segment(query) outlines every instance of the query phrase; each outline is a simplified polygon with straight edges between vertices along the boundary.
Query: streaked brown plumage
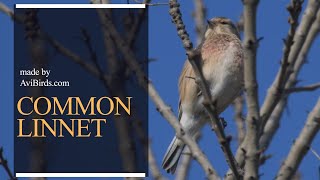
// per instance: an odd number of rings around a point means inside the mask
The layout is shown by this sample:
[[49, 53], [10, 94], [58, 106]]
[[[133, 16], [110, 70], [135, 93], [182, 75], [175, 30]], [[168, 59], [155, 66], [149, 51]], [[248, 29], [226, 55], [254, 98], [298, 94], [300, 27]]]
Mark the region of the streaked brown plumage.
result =
[[[202, 61], [202, 69], [204, 76], [207, 81], [212, 97], [218, 101], [216, 107], [219, 114], [224, 111], [239, 93], [243, 84], [243, 50], [236, 27], [232, 23], [230, 19], [221, 17], [219, 18], [214, 18], [208, 21], [208, 26], [204, 36], [204, 40], [198, 47], [201, 53]], [[197, 85], [192, 77], [195, 77], [194, 72], [189, 62], [186, 61], [179, 79], [179, 92], [180, 96], [179, 109], [179, 119], [185, 131], [194, 137], [204, 124], [209, 120], [205, 112], [202, 104], [203, 98]], [[180, 156], [184, 147], [184, 143], [175, 137], [172, 141], [163, 160], [163, 168], [169, 172], [174, 173]]]

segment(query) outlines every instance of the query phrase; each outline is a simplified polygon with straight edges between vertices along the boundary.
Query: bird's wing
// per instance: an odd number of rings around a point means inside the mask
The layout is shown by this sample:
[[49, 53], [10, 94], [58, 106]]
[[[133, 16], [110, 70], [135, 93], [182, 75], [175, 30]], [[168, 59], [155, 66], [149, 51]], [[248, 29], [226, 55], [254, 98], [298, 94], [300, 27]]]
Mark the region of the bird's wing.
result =
[[178, 109], [179, 111], [179, 115], [178, 117], [180, 121], [182, 114], [182, 104], [186, 102], [188, 103], [193, 102], [195, 102], [196, 98], [200, 91], [195, 82], [195, 75], [191, 65], [188, 60], [185, 63], [179, 79], [179, 93], [180, 97], [179, 100], [179, 105]]
[[[180, 122], [181, 117], [183, 112], [182, 111], [181, 105], [185, 100], [190, 99], [195, 96], [199, 96], [201, 95], [201, 91], [200, 90], [197, 86], [194, 79], [191, 78], [195, 78], [195, 75], [191, 65], [188, 60], [186, 60], [182, 71], [179, 80], [179, 94], [180, 94], [178, 110], [179, 113], [178, 118]], [[201, 49], [204, 43], [204, 37], [202, 41], [195, 49], [197, 51], [201, 51]], [[188, 89], [186, 88], [194, 88], [197, 90], [193, 93], [188, 94]], [[186, 97], [187, 94], [192, 97], [190, 97]], [[191, 84], [192, 86], [190, 87], [186, 87]]]

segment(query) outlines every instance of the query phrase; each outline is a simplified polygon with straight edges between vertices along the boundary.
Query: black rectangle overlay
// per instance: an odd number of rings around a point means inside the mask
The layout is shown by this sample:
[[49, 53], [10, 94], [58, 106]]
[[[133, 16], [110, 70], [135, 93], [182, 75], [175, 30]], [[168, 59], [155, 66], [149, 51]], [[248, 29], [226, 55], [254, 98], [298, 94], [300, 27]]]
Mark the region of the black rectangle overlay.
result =
[[24, 19], [14, 24], [14, 113], [14, 152], [14, 173], [123, 173], [132, 172], [147, 173], [148, 169], [147, 149], [148, 131], [148, 98], [147, 91], [140, 86], [135, 75], [126, 64], [123, 56], [110, 32], [111, 28], [105, 24], [105, 18], [109, 18], [121, 37], [131, 49], [146, 75], [148, 74], [148, 23], [147, 10], [142, 14], [140, 9], [15, 9], [15, 14]]

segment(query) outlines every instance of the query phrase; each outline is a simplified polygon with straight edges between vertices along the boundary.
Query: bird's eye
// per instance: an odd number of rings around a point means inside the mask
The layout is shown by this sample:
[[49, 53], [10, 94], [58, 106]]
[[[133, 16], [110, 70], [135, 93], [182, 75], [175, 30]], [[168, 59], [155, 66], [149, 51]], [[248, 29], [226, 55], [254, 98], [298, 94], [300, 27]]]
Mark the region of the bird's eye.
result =
[[229, 23], [225, 21], [222, 21], [221, 24], [226, 25]]

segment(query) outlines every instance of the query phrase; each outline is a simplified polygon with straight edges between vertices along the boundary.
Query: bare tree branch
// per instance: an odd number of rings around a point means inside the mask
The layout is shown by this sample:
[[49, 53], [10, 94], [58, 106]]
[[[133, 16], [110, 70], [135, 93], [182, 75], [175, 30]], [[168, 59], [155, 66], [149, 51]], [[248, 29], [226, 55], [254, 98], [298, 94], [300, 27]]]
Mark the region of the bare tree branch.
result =
[[[121, 97], [119, 98], [124, 99], [125, 94], [124, 85], [125, 87], [125, 82], [119, 72], [113, 70], [119, 70], [118, 65], [118, 60], [108, 56], [108, 61], [110, 65], [107, 69], [113, 73], [110, 76], [110, 81], [105, 81], [103, 72], [100, 66], [98, 61], [97, 56], [93, 48], [91, 43], [91, 39], [87, 31], [82, 28], [81, 30], [84, 37], [84, 41], [89, 51], [90, 57], [99, 73], [99, 78], [112, 96]], [[115, 124], [117, 131], [117, 135], [119, 140], [118, 144], [121, 156], [123, 169], [127, 172], [135, 172], [135, 162], [134, 143], [130, 137], [130, 133], [129, 126], [127, 121], [128, 117], [124, 116], [114, 116]], [[107, 52], [114, 49], [106, 47]], [[112, 54], [116, 54], [113, 51]], [[110, 38], [111, 42], [112, 44], [112, 40]]]
[[297, 171], [292, 178], [292, 180], [301, 180], [302, 178], [302, 176], [300, 172], [298, 171]]
[[196, 26], [197, 40], [197, 44], [200, 44], [204, 35], [206, 28], [206, 22], [205, 24], [206, 18], [206, 8], [204, 4], [203, 0], [194, 0], [195, 8], [194, 13], [193, 11], [193, 15], [195, 22]]
[[280, 126], [280, 122], [282, 115], [283, 112], [287, 104], [287, 97], [283, 97], [277, 105], [276, 107], [269, 118], [265, 126], [263, 133], [260, 138], [259, 140], [259, 144], [260, 148], [265, 149], [267, 149], [269, 146], [276, 132]]
[[83, 36], [83, 40], [88, 50], [90, 55], [90, 59], [91, 59], [94, 65], [97, 70], [99, 75], [99, 78], [103, 83], [104, 84], [108, 83], [104, 80], [104, 74], [99, 64], [98, 60], [97, 55], [93, 47], [92, 48], [91, 37], [90, 38], [89, 34], [82, 26], [81, 31], [81, 32]]
[[[182, 154], [182, 158], [181, 162], [176, 171], [176, 180], [183, 180], [187, 179], [188, 171], [189, 173], [191, 163], [193, 159], [192, 157], [192, 153], [191, 153], [189, 148], [187, 147]], [[195, 137], [196, 142], [198, 142], [201, 137], [201, 132], [198, 132]]]
[[[293, 71], [288, 80], [285, 86], [285, 89], [289, 89], [295, 86], [297, 81], [298, 75], [302, 67], [305, 63], [306, 59], [306, 57], [310, 49], [310, 48], [314, 41], [316, 36], [319, 34], [320, 26], [320, 11], [318, 10], [316, 19], [312, 25], [307, 36], [304, 44], [301, 49], [296, 61]], [[267, 149], [273, 137], [279, 126], [279, 122], [281, 118], [282, 113], [285, 108], [286, 102], [287, 104], [287, 99], [289, 94], [286, 94], [281, 100], [272, 114], [263, 130], [262, 134], [259, 141], [260, 148]]]
[[289, 153], [286, 159], [282, 165], [277, 175], [276, 179], [278, 180], [282, 180], [291, 179], [295, 173], [301, 162], [303, 158], [308, 151], [313, 140], [320, 129], [320, 98], [319, 98], [317, 103], [312, 111], [309, 115], [305, 125], [297, 139], [295, 141], [291, 148]]
[[260, 115], [259, 114], [258, 91], [258, 86], [256, 78], [256, 56], [258, 44], [259, 43], [256, 37], [256, 12], [259, 0], [243, 0], [244, 8], [243, 14], [244, 20], [244, 42], [243, 42], [245, 53], [244, 70], [245, 83], [246, 99], [248, 110], [247, 119], [246, 117], [247, 126], [247, 130], [245, 138], [246, 143], [245, 150], [245, 166], [244, 170], [245, 172], [244, 179], [258, 179], [258, 166], [259, 162], [258, 143], [258, 135]]
[[264, 164], [265, 164], [266, 161], [272, 157], [272, 155], [270, 154], [266, 154], [268, 155], [264, 155], [260, 156], [259, 163], [260, 166]]
[[[296, 60], [305, 41], [306, 37], [315, 18], [317, 12], [319, 8], [320, 2], [316, 0], [309, 0], [307, 7], [303, 16], [300, 24], [296, 32], [294, 31], [296, 26], [296, 21], [297, 21], [298, 15], [294, 15], [289, 22], [293, 20], [294, 23], [291, 26], [288, 36], [286, 40], [284, 51], [284, 56], [282, 61], [282, 65], [277, 75], [275, 80], [269, 90], [261, 109], [261, 115], [262, 117], [260, 130], [264, 130], [263, 129], [268, 119], [276, 105], [279, 101], [282, 93], [284, 85], [287, 81], [290, 75], [293, 71], [294, 65], [295, 67]], [[292, 4], [290, 9], [294, 9], [298, 10], [302, 7], [292, 7], [295, 6], [301, 6], [301, 4], [297, 3], [299, 0]], [[285, 46], [290, 45], [292, 46], [290, 48]], [[293, 32], [294, 34], [293, 41], [292, 38]], [[299, 13], [299, 11], [296, 12]]]
[[2, 12], [9, 16], [10, 18], [14, 19], [14, 15], [13, 11], [1, 2], [0, 4], [0, 8]]
[[[144, 87], [148, 91], [150, 96], [156, 104], [158, 110], [168, 121], [175, 129], [177, 133], [177, 137], [179, 138], [191, 149], [193, 157], [202, 165], [209, 179], [218, 179], [217, 174], [210, 163], [200, 149], [193, 139], [189, 137], [189, 135], [184, 132], [181, 126], [174, 115], [170, 107], [164, 103], [151, 83], [140, 69], [139, 65], [135, 59], [133, 54], [129, 48], [125, 44], [115, 29], [110, 19], [108, 17], [108, 25], [112, 25], [111, 31], [114, 38], [116, 38], [117, 43], [116, 44], [121, 51], [126, 55], [125, 59], [130, 68], [137, 74], [140, 85]], [[62, 46], [59, 42], [48, 36], [43, 34], [46, 40], [54, 47], [63, 54], [82, 66], [87, 70], [96, 76], [100, 76], [98, 70], [93, 66], [84, 62], [80, 57], [73, 53], [69, 50]], [[105, 79], [108, 80], [110, 79], [105, 74]]]
[[242, 95], [240, 95], [235, 99], [233, 103], [233, 107], [235, 112], [234, 117], [235, 123], [236, 121], [238, 136], [238, 144], [240, 145], [243, 141], [244, 140], [246, 131], [245, 130], [245, 120], [243, 116], [243, 113], [244, 99]]
[[[31, 57], [31, 65], [37, 69], [40, 69], [47, 66], [47, 53], [45, 48], [45, 41], [41, 38], [40, 27], [38, 21], [37, 10], [33, 9], [29, 9], [25, 11], [23, 24], [25, 31], [25, 36], [28, 44]], [[29, 163], [30, 163], [30, 170], [33, 172], [45, 172], [46, 168], [46, 161], [45, 157], [46, 153], [45, 147], [46, 143], [43, 139], [37, 138], [31, 138], [31, 147]], [[40, 97], [44, 95], [44, 87], [39, 86], [37, 87], [32, 87], [29, 92], [32, 97]], [[35, 75], [31, 78], [44, 80], [46, 77], [39, 75]], [[45, 180], [45, 177], [32, 177], [31, 180]], [[32, 114], [32, 119], [39, 118], [40, 115]], [[32, 129], [33, 127], [31, 124], [28, 128]], [[43, 107], [43, 102], [38, 106]]]
[[288, 21], [290, 25], [289, 31], [287, 36], [284, 42], [283, 56], [281, 61], [281, 65], [278, 74], [275, 79], [272, 85], [269, 89], [266, 99], [261, 109], [261, 114], [263, 115], [261, 129], [265, 126], [265, 122], [269, 117], [274, 109], [276, 105], [279, 101], [282, 95], [283, 91], [286, 81], [285, 77], [286, 75], [287, 69], [289, 65], [289, 55], [291, 51], [292, 46], [294, 42], [293, 40], [296, 32], [296, 29], [298, 25], [298, 20], [302, 7], [302, 5], [303, 1], [299, 0], [292, 0], [287, 9], [289, 11], [290, 15]]
[[310, 31], [312, 23], [315, 21], [317, 13], [319, 10], [320, 5], [320, 1], [318, 0], [310, 0], [308, 3], [307, 7], [303, 16], [300, 24], [294, 37], [294, 43], [292, 47], [291, 52], [289, 55], [289, 65], [286, 76], [286, 79], [289, 78], [290, 74], [294, 71], [294, 67], [296, 63], [297, 58], [300, 52], [300, 50], [305, 42], [307, 36], [306, 36]]
[[312, 91], [316, 90], [320, 88], [320, 83], [316, 83], [314, 84], [309, 85], [305, 86], [297, 87], [290, 88], [285, 90], [285, 93], [292, 93], [299, 92]]
[[[292, 87], [296, 84], [297, 78], [298, 75], [302, 66], [305, 62], [306, 55], [308, 54], [310, 47], [312, 44], [316, 36], [317, 36], [319, 32], [320, 20], [320, 16], [318, 11], [317, 18], [310, 29], [308, 34], [305, 34], [306, 38], [305, 42], [303, 46], [299, 52], [300, 52], [298, 56], [293, 70], [286, 84], [285, 89], [291, 88]], [[264, 150], [267, 149], [273, 137], [279, 126], [279, 122], [283, 111], [285, 108], [287, 101], [287, 96], [286, 96], [281, 99], [281, 100], [272, 114], [267, 123], [264, 127], [264, 129], [260, 137], [259, 142], [259, 148]], [[238, 149], [237, 148], [236, 157], [237, 161], [241, 167], [244, 163], [245, 154], [244, 156], [243, 146], [244, 148], [246, 143], [246, 142], [244, 141]], [[232, 176], [227, 176], [228, 180], [232, 179]], [[227, 173], [227, 175], [231, 174], [230, 173], [230, 169]], [[309, 3], [307, 8], [312, 5], [312, 2], [311, 5]], [[265, 99], [266, 102], [269, 99]], [[265, 118], [265, 116], [262, 117]], [[301, 26], [302, 22], [300, 25]]]
[[183, 180], [187, 179], [187, 176], [190, 169], [190, 167], [192, 160], [191, 152], [190, 152], [189, 148], [185, 148], [184, 153], [183, 152], [181, 162], [178, 168], [177, 168], [175, 180]]
[[[48, 35], [42, 32], [40, 32], [41, 34], [39, 35], [43, 36], [42, 38], [46, 39], [54, 48], [62, 54], [67, 57], [71, 60], [78, 64], [93, 75], [97, 77], [99, 77], [99, 72], [95, 67], [95, 66], [89, 63], [86, 63], [86, 61], [76, 54], [71, 51], [65, 47], [60, 43]], [[0, 6], [0, 11], [4, 10], [5, 9], [10, 9], [1, 3], [2, 6]], [[109, 77], [105, 75], [104, 77], [107, 81], [109, 78]], [[18, 21], [16, 22], [22, 23], [22, 21]], [[14, 13], [11, 10], [12, 14]], [[23, 18], [25, 17], [19, 16]]]
[[174, 115], [170, 107], [166, 105], [157, 92], [154, 87], [141, 69], [138, 62], [135, 57], [135, 56], [131, 50], [125, 42], [117, 31], [112, 23], [111, 19], [107, 16], [105, 23], [109, 30], [114, 40], [117, 47], [122, 53], [124, 55], [124, 59], [129, 68], [136, 74], [139, 83], [144, 89], [148, 91], [149, 95], [155, 104], [158, 110], [161, 114], [174, 128], [176, 132], [176, 136], [184, 142], [190, 149], [194, 157], [201, 165], [205, 171], [209, 179], [217, 179], [218, 177], [216, 172], [206, 157], [202, 152], [195, 141], [185, 132], [175, 116]]
[[3, 153], [3, 147], [1, 147], [0, 150], [0, 165], [3, 166], [3, 167], [5, 170], [7, 174], [10, 178], [10, 180], [17, 180], [16, 176], [15, 178], [8, 165], [8, 164], [7, 160], [4, 158]]
[[294, 42], [293, 41], [298, 24], [298, 20], [302, 7], [303, 0], [292, 0], [290, 5], [286, 8], [290, 14], [290, 18], [289, 16], [288, 22], [290, 25], [289, 31], [286, 39], [284, 39], [285, 47], [284, 45], [283, 56], [279, 72], [279, 77], [278, 75], [275, 81], [276, 81], [276, 91], [280, 91], [274, 93], [278, 94], [277, 93], [281, 94], [282, 88], [284, 87], [285, 83], [285, 78], [286, 70], [289, 65], [288, 59], [292, 45]]
[[[106, 53], [107, 59], [107, 70], [110, 74], [110, 81], [104, 81], [106, 89], [114, 96], [122, 97], [123, 99], [126, 93], [125, 86], [125, 75], [123, 72], [122, 63], [117, 57], [117, 51], [113, 40], [107, 28], [104, 26], [106, 14], [111, 17], [111, 9], [97, 9], [97, 12], [100, 19], [103, 34]], [[127, 121], [128, 117], [122, 116], [115, 117], [115, 125], [117, 130], [117, 134], [119, 141], [119, 146], [121, 157], [123, 167], [125, 171], [130, 172], [134, 172], [136, 168], [135, 159], [134, 144], [133, 140], [130, 136], [130, 131], [131, 133], [130, 127]], [[95, 68], [100, 69], [98, 65]]]
[[[203, 0], [194, 0], [195, 8], [195, 9], [192, 15], [194, 19], [196, 25], [197, 43], [198, 44], [202, 43], [201, 42], [206, 29], [206, 22], [205, 24], [206, 18], [206, 8], [205, 8]], [[193, 159], [191, 155], [191, 153], [188, 147], [183, 151], [181, 162], [176, 171], [176, 175], [175, 179], [178, 180], [183, 180], [187, 179], [188, 173], [190, 169], [191, 163]], [[201, 135], [200, 131], [196, 137], [196, 141], [197, 143]], [[187, 78], [191, 78], [193, 77], [189, 77]]]
[[[135, 41], [135, 39], [137, 35], [137, 33], [138, 33], [141, 26], [141, 24], [146, 16], [147, 10], [146, 8], [142, 8], [138, 13], [137, 18], [134, 24], [132, 25], [131, 30], [128, 34], [127, 38], [128, 44], [129, 44], [131, 48], [132, 47]], [[144, 4], [148, 4], [152, 1], [150, 0], [144, 0], [143, 3]]]
[[14, 15], [15, 16], [13, 11], [4, 4], [1, 2], [0, 3], [0, 8], [1, 12], [2, 12], [7, 15], [11, 18], [14, 19]]
[[153, 179], [158, 180], [165, 180], [167, 179], [163, 177], [157, 165], [157, 163], [154, 157], [154, 155], [152, 151], [152, 149], [149, 144], [148, 151], [148, 155], [149, 167], [153, 177]]
[[[148, 159], [149, 168], [152, 175], [154, 179], [159, 180], [165, 180], [167, 179], [163, 176], [162, 175], [160, 170], [159, 169], [151, 147], [151, 143], [148, 138], [144, 131], [142, 122], [138, 117], [138, 119], [132, 122], [136, 133], [146, 153], [146, 159]], [[133, 109], [132, 113], [134, 117], [137, 117], [135, 109], [134, 111]]]
[[[111, 74], [111, 79], [114, 85], [120, 82], [124, 82], [124, 79], [120, 80], [118, 75], [123, 73], [121, 69], [121, 65], [119, 60], [117, 60], [115, 45], [110, 33], [107, 28], [104, 24], [106, 20], [106, 17], [112, 17], [111, 10], [107, 10], [105, 13], [103, 9], [97, 9], [101, 22], [104, 35], [104, 42], [105, 42], [108, 64], [108, 68]], [[138, 124], [140, 123], [134, 123], [134, 126], [141, 142], [144, 146], [144, 149], [148, 151], [148, 155], [147, 159], [149, 160], [150, 169], [155, 179], [161, 180], [164, 179], [161, 174], [156, 164], [152, 150], [150, 146], [148, 146], [148, 142], [144, 133], [142, 128]], [[138, 18], [132, 26], [130, 30], [132, 31], [128, 32], [127, 41], [130, 47], [132, 46], [136, 37], [136, 33], [137, 33], [145, 17], [146, 9], [141, 9], [138, 14]], [[132, 164], [130, 157], [125, 156], [124, 160], [124, 164]], [[122, 131], [117, 134], [120, 136], [124, 136]], [[122, 152], [131, 156], [133, 155], [129, 153], [124, 151]], [[122, 90], [118, 89], [117, 92], [121, 91], [125, 88], [121, 88]], [[92, 3], [100, 3], [96, 2], [92, 1]], [[123, 145], [121, 149], [125, 148]], [[103, 3], [109, 3], [108, 1]], [[122, 78], [126, 78], [123, 75]], [[147, 0], [146, 2], [151, 2]], [[117, 127], [124, 126], [122, 125]], [[124, 143], [119, 143], [122, 144]]]
[[172, 17], [172, 21], [176, 26], [178, 34], [181, 39], [190, 63], [196, 76], [195, 80], [201, 91], [204, 98], [203, 104], [211, 120], [212, 126], [219, 141], [222, 149], [224, 153], [226, 159], [229, 166], [237, 179], [240, 179], [241, 175], [239, 172], [240, 168], [238, 166], [236, 161], [230, 148], [230, 139], [225, 136], [224, 129], [220, 122], [216, 112], [215, 101], [212, 97], [205, 79], [203, 75], [202, 70], [199, 63], [202, 62], [200, 52], [193, 49], [193, 45], [185, 28], [185, 26], [182, 20], [182, 16], [181, 12], [179, 8], [180, 4], [175, 0], [169, 0], [170, 8], [169, 12]]
[[[66, 57], [71, 60], [75, 63], [83, 67], [83, 68], [94, 76], [98, 78], [100, 77], [99, 71], [97, 70], [95, 66], [90, 63], [87, 63], [86, 60], [83, 59], [79, 56], [70, 50], [65, 47], [59, 42], [48, 35], [43, 34], [44, 38], [59, 52]], [[110, 81], [110, 77], [108, 75], [104, 75], [105, 82], [106, 81]]]
[[13, 20], [18, 22], [21, 23], [25, 20], [24, 19], [22, 16], [16, 15], [15, 15], [13, 11], [4, 4], [1, 2], [0, 3], [0, 11], [7, 15]]

